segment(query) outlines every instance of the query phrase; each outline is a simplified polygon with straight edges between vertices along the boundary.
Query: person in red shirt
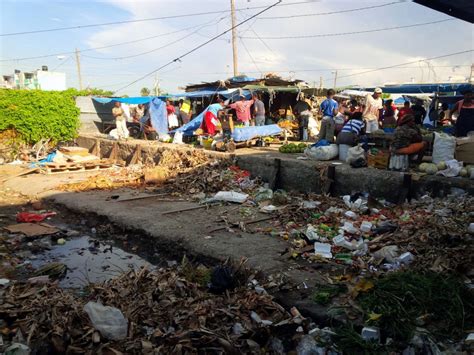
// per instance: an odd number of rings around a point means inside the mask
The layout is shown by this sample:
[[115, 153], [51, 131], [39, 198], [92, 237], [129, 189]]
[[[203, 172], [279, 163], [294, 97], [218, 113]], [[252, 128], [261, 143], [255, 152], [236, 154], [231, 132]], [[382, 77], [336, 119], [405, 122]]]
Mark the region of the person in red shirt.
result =
[[404, 103], [404, 107], [399, 110], [398, 115], [398, 122], [400, 122], [400, 121], [405, 115], [409, 114], [413, 114], [413, 112], [411, 108], [410, 107], [410, 103], [409, 101], [405, 101]]

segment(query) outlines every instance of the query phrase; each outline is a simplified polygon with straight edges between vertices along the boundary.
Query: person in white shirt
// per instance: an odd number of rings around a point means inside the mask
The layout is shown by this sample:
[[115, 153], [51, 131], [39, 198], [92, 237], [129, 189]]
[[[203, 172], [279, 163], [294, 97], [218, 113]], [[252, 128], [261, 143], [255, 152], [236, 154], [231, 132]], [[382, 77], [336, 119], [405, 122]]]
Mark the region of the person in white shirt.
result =
[[366, 132], [371, 133], [379, 129], [379, 119], [380, 111], [383, 107], [383, 101], [381, 97], [382, 95], [382, 89], [376, 88], [372, 95], [367, 95], [364, 106], [363, 117], [366, 122]]

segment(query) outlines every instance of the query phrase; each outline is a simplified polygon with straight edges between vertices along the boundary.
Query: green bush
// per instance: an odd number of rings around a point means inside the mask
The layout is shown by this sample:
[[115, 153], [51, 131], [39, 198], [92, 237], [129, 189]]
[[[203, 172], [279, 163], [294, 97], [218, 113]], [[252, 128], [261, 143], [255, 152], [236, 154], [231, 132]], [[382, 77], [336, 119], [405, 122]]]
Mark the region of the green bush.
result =
[[63, 92], [32, 90], [18, 90], [0, 89], [0, 132], [9, 129], [13, 129], [19, 133], [22, 140], [28, 143], [34, 143], [42, 139], [50, 139], [54, 142], [64, 141], [74, 139], [80, 124], [79, 117], [80, 110], [76, 107], [73, 94], [67, 91]]

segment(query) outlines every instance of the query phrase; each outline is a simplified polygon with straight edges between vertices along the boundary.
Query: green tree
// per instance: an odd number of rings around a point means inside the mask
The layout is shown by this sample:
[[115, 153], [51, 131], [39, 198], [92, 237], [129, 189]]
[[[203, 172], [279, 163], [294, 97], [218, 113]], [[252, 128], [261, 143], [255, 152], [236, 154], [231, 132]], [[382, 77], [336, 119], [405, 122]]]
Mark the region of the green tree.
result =
[[145, 87], [143, 87], [140, 91], [141, 96], [149, 96], [150, 94], [150, 89], [149, 89]]

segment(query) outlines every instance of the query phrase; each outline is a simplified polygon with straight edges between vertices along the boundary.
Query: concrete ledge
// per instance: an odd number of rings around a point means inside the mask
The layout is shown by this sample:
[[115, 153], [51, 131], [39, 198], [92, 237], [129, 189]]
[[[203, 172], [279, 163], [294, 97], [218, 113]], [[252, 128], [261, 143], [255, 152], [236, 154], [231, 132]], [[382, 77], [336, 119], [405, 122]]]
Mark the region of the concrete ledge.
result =
[[[404, 173], [370, 168], [363, 168], [355, 169], [346, 164], [342, 164], [335, 167], [335, 180], [332, 186], [332, 193], [336, 195], [351, 194], [357, 192], [367, 192], [376, 198], [383, 198], [393, 202], [397, 202], [409, 195], [414, 196], [420, 196], [428, 193], [440, 197], [450, 193], [451, 188], [460, 188], [474, 196], [474, 181], [467, 178], [448, 178], [441, 176], [430, 176], [410, 173], [412, 181], [410, 185], [404, 185]], [[302, 192], [310, 192], [321, 193], [327, 180], [326, 169], [333, 163], [296, 159], [302, 154], [281, 154], [276, 149], [262, 148], [241, 148], [232, 154], [198, 149], [213, 158], [235, 160], [238, 166], [251, 172], [252, 176], [258, 177], [267, 182], [274, 182], [277, 188]], [[130, 160], [137, 146], [141, 145], [143, 162], [158, 162], [163, 151], [167, 150], [192, 151], [197, 149], [189, 145], [176, 145], [153, 141], [131, 140], [118, 143], [120, 159], [126, 161]], [[101, 145], [101, 157], [108, 156], [113, 145], [114, 141], [108, 139], [91, 136], [80, 136], [77, 140], [78, 145], [90, 150], [98, 139]], [[280, 165], [277, 170], [276, 165]]]

